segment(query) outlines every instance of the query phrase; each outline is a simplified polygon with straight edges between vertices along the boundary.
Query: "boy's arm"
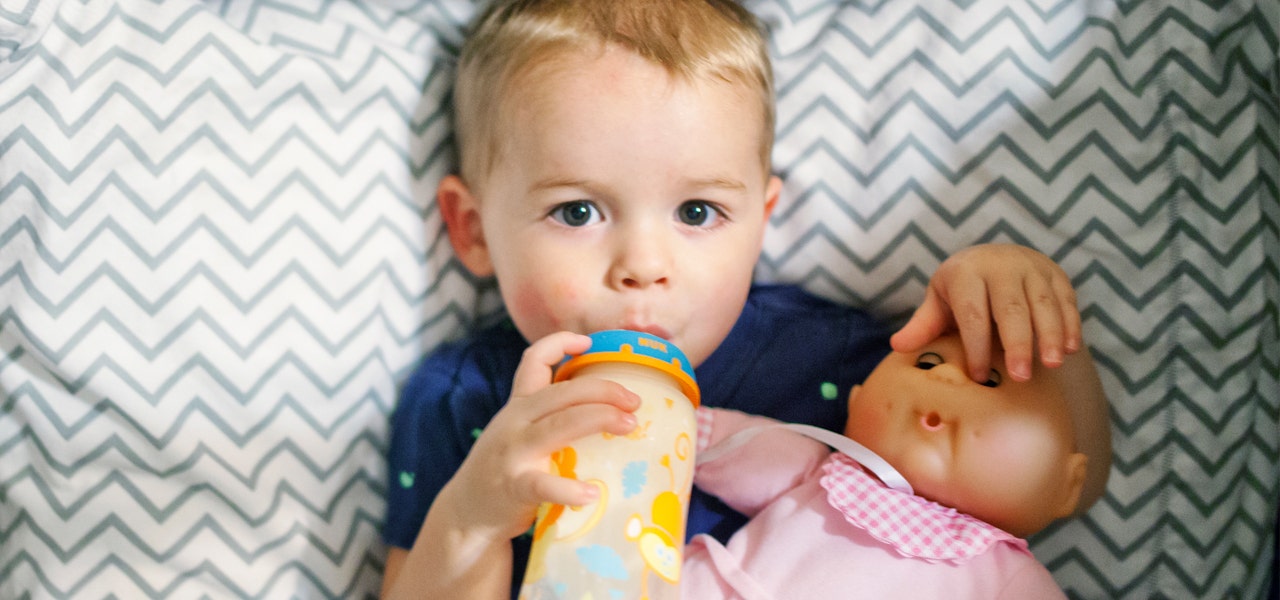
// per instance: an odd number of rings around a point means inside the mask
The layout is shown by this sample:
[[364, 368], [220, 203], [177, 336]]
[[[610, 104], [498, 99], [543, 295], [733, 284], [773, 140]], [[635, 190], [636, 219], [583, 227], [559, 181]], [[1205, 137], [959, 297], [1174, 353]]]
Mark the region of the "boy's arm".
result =
[[579, 506], [595, 500], [596, 487], [551, 473], [548, 459], [554, 451], [583, 436], [603, 432], [624, 435], [636, 428], [633, 412], [640, 404], [637, 396], [615, 383], [599, 379], [578, 379], [551, 385], [551, 370], [567, 354], [581, 353], [590, 346], [590, 337], [561, 332], [542, 339], [527, 348], [514, 377], [511, 398], [487, 426], [456, 473], [434, 499], [412, 549], [387, 573], [386, 597], [505, 598], [509, 595], [512, 567], [510, 540], [528, 529], [542, 501]]
[[1033, 351], [1037, 351], [1043, 364], [1049, 367], [1061, 366], [1065, 355], [1079, 350], [1082, 345], [1081, 327], [1075, 292], [1065, 271], [1048, 257], [1033, 249], [1011, 244], [983, 244], [961, 250], [942, 263], [931, 278], [924, 300], [905, 326], [891, 337], [892, 348], [900, 352], [913, 352], [952, 328], [958, 329], [965, 349], [970, 376], [976, 381], [986, 381], [990, 366], [993, 322], [1005, 353], [1007, 370], [1014, 380], [1024, 381], [1030, 378]]
[[383, 598], [448, 598], [452, 597], [506, 599], [510, 594], [513, 561], [509, 538], [504, 539], [492, 532], [468, 529], [465, 498], [462, 503], [463, 514], [459, 514], [458, 492], [452, 481], [441, 490], [429, 512], [412, 550], [393, 548], [388, 558], [383, 589]]
[[[698, 459], [694, 482], [702, 490], [718, 497], [731, 507], [749, 517], [753, 516], [769, 504], [804, 481], [812, 470], [819, 467], [831, 451], [821, 443], [791, 431], [767, 427], [779, 423], [775, 420], [732, 410], [705, 408], [698, 409]], [[741, 444], [733, 436], [743, 430], [765, 427]], [[714, 451], [715, 459], [707, 461], [703, 457], [711, 457]]]

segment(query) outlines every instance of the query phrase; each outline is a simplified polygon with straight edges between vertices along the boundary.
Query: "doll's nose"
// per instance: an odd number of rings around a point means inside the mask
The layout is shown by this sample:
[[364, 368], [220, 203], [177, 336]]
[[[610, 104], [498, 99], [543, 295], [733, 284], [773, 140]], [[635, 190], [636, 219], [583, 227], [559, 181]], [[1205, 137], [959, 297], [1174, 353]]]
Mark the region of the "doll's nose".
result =
[[943, 382], [953, 384], [958, 384], [967, 383], [972, 381], [964, 370], [963, 366], [958, 363], [947, 362], [935, 366], [928, 371], [928, 377]]

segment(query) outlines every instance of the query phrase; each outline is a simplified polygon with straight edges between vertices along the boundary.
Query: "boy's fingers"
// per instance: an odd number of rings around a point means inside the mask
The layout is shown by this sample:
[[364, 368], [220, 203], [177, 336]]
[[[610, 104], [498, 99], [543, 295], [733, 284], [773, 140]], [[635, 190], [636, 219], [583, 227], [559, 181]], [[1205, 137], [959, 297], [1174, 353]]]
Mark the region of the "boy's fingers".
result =
[[532, 422], [575, 406], [594, 404], [608, 405], [629, 412], [633, 411], [639, 407], [640, 397], [621, 384], [614, 381], [600, 378], [573, 378], [555, 384], [538, 394], [554, 394], [554, 400], [540, 402], [540, 406], [543, 410], [537, 411], [529, 418]]
[[1052, 288], [1051, 283], [1039, 278], [1031, 278], [1026, 281], [1026, 295], [1030, 303], [1031, 315], [1031, 322], [1034, 328], [1032, 334], [1037, 342], [1041, 363], [1048, 367], [1056, 367], [1062, 365], [1064, 358], [1064, 310]]
[[[991, 331], [989, 326], [978, 327], [971, 322], [969, 325], [958, 325], [959, 334], [964, 348], [967, 363], [966, 367], [970, 378], [978, 382], [984, 382], [988, 379], [991, 359]], [[966, 330], [966, 326], [971, 328]]]
[[546, 502], [571, 506], [581, 506], [596, 501], [600, 496], [600, 488], [595, 484], [553, 474], [547, 473], [532, 474], [527, 481], [530, 499], [539, 502]]
[[971, 379], [980, 382], [987, 381], [991, 362], [993, 307], [993, 299], [990, 295], [998, 291], [988, 289], [988, 283], [979, 278], [971, 278], [966, 285], [955, 284], [947, 300], [965, 351], [968, 372]]
[[1026, 281], [1017, 281], [991, 289], [991, 309], [1005, 357], [1005, 366], [1011, 378], [1017, 381], [1025, 381], [1030, 378], [1034, 334], [1033, 325], [1033, 307], [1028, 305], [1028, 293]]
[[914, 312], [906, 324], [891, 336], [890, 341], [891, 347], [897, 352], [912, 352], [922, 347], [945, 332], [952, 325], [952, 317], [950, 309], [939, 297], [936, 291], [931, 287], [926, 290], [925, 300]]
[[563, 360], [566, 355], [582, 353], [590, 347], [591, 341], [589, 337], [568, 332], [559, 332], [547, 336], [530, 345], [524, 352], [513, 379], [512, 397], [523, 397], [532, 395], [550, 384], [554, 368]]
[[530, 424], [527, 433], [532, 452], [543, 454], [549, 454], [584, 437], [605, 433], [621, 436], [632, 432], [637, 424], [634, 414], [616, 404], [593, 402], [574, 404], [544, 415]]
[[1065, 275], [1061, 278], [1056, 278], [1052, 281], [1051, 285], [1058, 300], [1063, 317], [1063, 342], [1066, 353], [1071, 354], [1080, 350], [1083, 344], [1081, 319], [1076, 292], [1070, 281]]

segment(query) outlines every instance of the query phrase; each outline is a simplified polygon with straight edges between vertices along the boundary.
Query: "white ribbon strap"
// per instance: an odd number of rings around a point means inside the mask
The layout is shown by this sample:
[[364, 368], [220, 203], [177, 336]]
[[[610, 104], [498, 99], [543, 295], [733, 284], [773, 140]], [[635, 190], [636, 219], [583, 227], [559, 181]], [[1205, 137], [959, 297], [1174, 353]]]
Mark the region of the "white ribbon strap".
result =
[[853, 459], [872, 472], [886, 485], [892, 489], [910, 494], [914, 493], [912, 487], [902, 475], [886, 461], [874, 452], [861, 444], [845, 436], [815, 426], [798, 424], [781, 423], [754, 427], [740, 431], [698, 455], [696, 462], [700, 464], [713, 461], [741, 446], [761, 432], [771, 429], [782, 429], [803, 435], [829, 446]]

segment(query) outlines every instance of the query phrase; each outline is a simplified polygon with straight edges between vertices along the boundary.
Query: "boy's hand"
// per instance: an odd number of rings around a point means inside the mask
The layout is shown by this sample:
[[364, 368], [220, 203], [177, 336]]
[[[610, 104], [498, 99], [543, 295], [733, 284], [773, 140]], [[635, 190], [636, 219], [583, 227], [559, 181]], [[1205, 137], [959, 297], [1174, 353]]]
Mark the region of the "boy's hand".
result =
[[549, 459], [552, 453], [587, 435], [606, 432], [624, 436], [637, 426], [633, 412], [640, 406], [640, 398], [617, 383], [598, 379], [580, 379], [551, 384], [553, 368], [568, 354], [578, 354], [589, 348], [591, 340], [587, 337], [562, 331], [537, 341], [526, 350], [514, 377], [511, 398], [489, 423], [448, 485], [454, 503], [453, 520], [460, 527], [506, 540], [525, 532], [533, 521], [540, 503], [549, 502], [576, 506], [594, 502], [598, 493], [595, 486], [551, 473]]
[[991, 364], [992, 322], [996, 326], [1010, 377], [1018, 381], [1029, 380], [1032, 370], [1033, 348], [1037, 343], [1041, 362], [1048, 367], [1061, 366], [1065, 354], [1077, 352], [1082, 344], [1080, 319], [1074, 290], [1065, 272], [1047, 256], [1030, 248], [1009, 244], [985, 244], [967, 248], [953, 255], [941, 264], [930, 280], [924, 301], [911, 318], [891, 339], [891, 346], [898, 352], [910, 352], [918, 349], [952, 328], [958, 329], [965, 349], [969, 374], [976, 381], [986, 381]]

